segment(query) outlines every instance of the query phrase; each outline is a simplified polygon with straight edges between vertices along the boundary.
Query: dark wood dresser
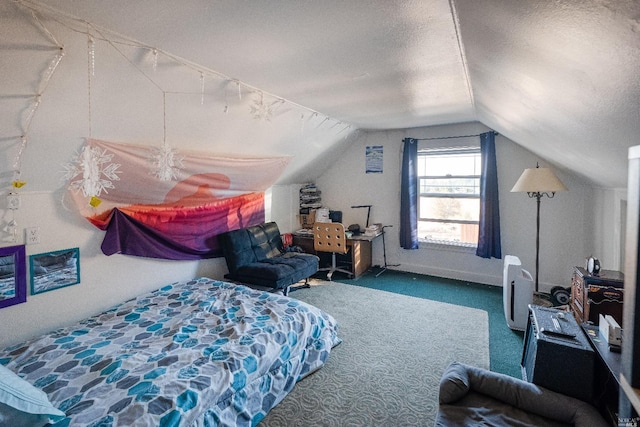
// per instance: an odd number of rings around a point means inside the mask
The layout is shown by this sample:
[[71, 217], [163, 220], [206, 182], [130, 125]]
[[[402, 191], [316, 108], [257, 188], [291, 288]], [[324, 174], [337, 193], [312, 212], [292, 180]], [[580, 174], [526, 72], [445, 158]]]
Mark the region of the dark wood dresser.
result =
[[585, 323], [592, 324], [597, 326], [599, 322], [599, 314], [605, 315], [606, 314], [611, 315], [622, 326], [623, 296], [624, 274], [618, 271], [608, 270], [601, 270], [598, 276], [589, 274], [583, 267], [575, 267], [572, 277], [571, 292], [571, 307], [578, 323]]

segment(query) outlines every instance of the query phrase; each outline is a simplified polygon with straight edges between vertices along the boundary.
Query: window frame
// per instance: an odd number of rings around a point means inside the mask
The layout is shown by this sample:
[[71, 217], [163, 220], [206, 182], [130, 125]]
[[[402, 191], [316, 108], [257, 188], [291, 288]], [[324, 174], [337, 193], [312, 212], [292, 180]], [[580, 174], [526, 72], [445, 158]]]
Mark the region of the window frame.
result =
[[[450, 224], [473, 224], [479, 226], [479, 220], [451, 219], [445, 219], [425, 217], [421, 212], [422, 198], [477, 199], [480, 203], [481, 155], [480, 146], [474, 146], [430, 148], [432, 147], [419, 148], [418, 153], [418, 211], [417, 219], [418, 223], [423, 222]], [[421, 159], [428, 156], [449, 155], [469, 155], [469, 153], [479, 157], [480, 163], [480, 167], [477, 171], [477, 175], [421, 175], [420, 170], [422, 163]], [[474, 187], [478, 191], [472, 194], [465, 194], [422, 192], [422, 179], [472, 179], [477, 181]], [[446, 247], [477, 248], [477, 239], [475, 243], [450, 240], [434, 239], [419, 236], [419, 242], [422, 244], [427, 244], [431, 246]]]

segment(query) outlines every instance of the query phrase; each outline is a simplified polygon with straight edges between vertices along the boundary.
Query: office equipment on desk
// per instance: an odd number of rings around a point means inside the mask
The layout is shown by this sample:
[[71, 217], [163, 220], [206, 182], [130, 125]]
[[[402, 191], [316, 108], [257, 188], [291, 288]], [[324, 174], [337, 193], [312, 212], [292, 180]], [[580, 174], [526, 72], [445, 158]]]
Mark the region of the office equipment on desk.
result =
[[342, 223], [342, 211], [330, 210], [329, 213], [329, 217], [331, 221], [331, 222], [335, 222]]
[[599, 331], [609, 346], [611, 351], [619, 351], [622, 344], [621, 338], [622, 334], [621, 327], [612, 316], [599, 314]]
[[377, 223], [367, 226], [363, 233], [367, 236], [374, 236], [382, 232], [382, 224]]
[[325, 208], [320, 208], [316, 210], [315, 222], [319, 222], [326, 223], [332, 222], [329, 216], [329, 209]]
[[350, 278], [354, 275], [352, 271], [337, 267], [337, 254], [346, 254], [349, 250], [347, 244], [344, 226], [340, 223], [335, 223], [315, 222], [313, 229], [313, 236], [314, 250], [317, 252], [327, 252], [331, 253], [331, 266], [327, 268], [319, 268], [319, 271], [328, 271], [327, 278], [331, 282], [333, 273], [337, 271], [347, 274]]
[[369, 221], [371, 209], [372, 205], [353, 205], [355, 206], [351, 206], [351, 208], [367, 208], [367, 215], [365, 228], [369, 226]]
[[[372, 236], [361, 235], [346, 237], [346, 245], [351, 249], [347, 255], [351, 266], [351, 272], [355, 280], [370, 269], [372, 265], [372, 249], [373, 241], [379, 237], [382, 233]], [[293, 245], [300, 247], [304, 252], [319, 255], [314, 248], [314, 238], [312, 230], [303, 229], [293, 233]]]

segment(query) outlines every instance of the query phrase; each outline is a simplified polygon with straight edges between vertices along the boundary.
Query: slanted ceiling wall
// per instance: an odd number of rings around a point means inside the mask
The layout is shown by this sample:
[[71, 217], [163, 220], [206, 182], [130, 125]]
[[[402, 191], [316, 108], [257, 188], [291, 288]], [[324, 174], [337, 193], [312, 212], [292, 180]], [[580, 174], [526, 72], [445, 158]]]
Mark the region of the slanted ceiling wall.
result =
[[[205, 93], [202, 97], [200, 74], [161, 57], [154, 76], [161, 83], [162, 91], [136, 68], [154, 72], [148, 57], [137, 56], [124, 45], [117, 50], [106, 41], [95, 39], [95, 74], [89, 77], [87, 36], [51, 21], [46, 27], [64, 47], [65, 54], [40, 99], [39, 107], [33, 110], [33, 100], [56, 51], [47, 33], [13, 2], [1, 2], [0, 7], [0, 32], [3, 77], [0, 81], [0, 182], [3, 196], [7, 195], [23, 133], [28, 139], [20, 160], [21, 179], [28, 184], [19, 190], [22, 205], [18, 211], [7, 211], [5, 202], [0, 203], [0, 235], [3, 246], [23, 243], [25, 227], [40, 227], [41, 244], [27, 246], [27, 255], [74, 247], [80, 247], [81, 284], [29, 297], [27, 303], [0, 309], [0, 345], [10, 344], [80, 319], [163, 284], [202, 275], [221, 279], [227, 270], [223, 259], [194, 262], [161, 261], [116, 255], [107, 258], [99, 251], [103, 234], [74, 212], [64, 197], [63, 169], [89, 134], [100, 139], [160, 146], [165, 138], [175, 148], [239, 155], [292, 155], [293, 160], [279, 182], [269, 191], [268, 205], [269, 219], [277, 220], [283, 232], [297, 229], [297, 192], [300, 184], [316, 180], [329, 207], [344, 210], [344, 223], [363, 223], [362, 212], [348, 209], [353, 204], [373, 204], [372, 221], [392, 225], [387, 238], [388, 263], [400, 264], [400, 269], [495, 284], [501, 284], [501, 260], [482, 260], [467, 253], [424, 249], [409, 252], [398, 248], [400, 142], [404, 136], [425, 137], [480, 133], [488, 128], [478, 123], [405, 130], [354, 133], [347, 125], [285, 102], [268, 121], [255, 119], [249, 112], [255, 96], [248, 89], [239, 94], [236, 86], [205, 79]], [[603, 189], [595, 199], [593, 188], [567, 172], [557, 171], [570, 191], [551, 201], [543, 200], [542, 262], [541, 281], [546, 285], [567, 284], [573, 266], [592, 253], [601, 256], [605, 268], [612, 267], [616, 243], [600, 238], [589, 231], [597, 228], [599, 236], [616, 228], [617, 217], [605, 213], [605, 204], [620, 199]], [[541, 160], [500, 135], [497, 140], [501, 192], [504, 254], [520, 255], [526, 268], [533, 270], [535, 204], [524, 195], [508, 192], [522, 170]], [[384, 146], [384, 173], [377, 176], [364, 174], [364, 148], [369, 145]], [[3, 231], [11, 219], [17, 222], [18, 235], [15, 242]], [[373, 263], [382, 264], [382, 247], [376, 244]], [[34, 112], [28, 131], [24, 122]]]
[[[367, 215], [360, 209], [349, 209], [350, 205], [372, 204], [370, 223], [381, 223], [391, 225], [386, 236], [387, 264], [401, 264], [396, 269], [476, 282], [501, 285], [503, 260], [488, 260], [477, 257], [474, 250], [426, 246], [417, 250], [406, 250], [399, 247], [401, 146], [404, 137], [429, 138], [476, 134], [490, 130], [477, 122], [397, 131], [369, 132], [350, 147], [343, 158], [316, 181], [323, 193], [323, 199], [331, 209], [343, 209], [343, 222], [364, 224]], [[594, 221], [591, 203], [593, 188], [574, 175], [561, 171], [555, 171], [570, 191], [557, 194], [553, 200], [543, 199], [541, 210], [542, 225], [541, 229], [540, 282], [542, 291], [556, 285], [569, 286], [573, 265], [583, 265], [585, 256], [594, 251], [592, 235], [589, 231]], [[536, 204], [523, 193], [510, 193], [511, 189], [524, 169], [535, 166], [537, 161], [545, 167], [544, 161], [499, 134], [496, 138], [503, 256], [509, 254], [520, 257], [524, 268], [535, 274], [535, 240]], [[365, 174], [365, 146], [382, 145], [384, 154], [384, 174]], [[382, 246], [378, 245], [376, 254], [377, 262], [383, 263]], [[611, 257], [604, 264], [611, 268]], [[431, 141], [440, 145], [447, 141]]]

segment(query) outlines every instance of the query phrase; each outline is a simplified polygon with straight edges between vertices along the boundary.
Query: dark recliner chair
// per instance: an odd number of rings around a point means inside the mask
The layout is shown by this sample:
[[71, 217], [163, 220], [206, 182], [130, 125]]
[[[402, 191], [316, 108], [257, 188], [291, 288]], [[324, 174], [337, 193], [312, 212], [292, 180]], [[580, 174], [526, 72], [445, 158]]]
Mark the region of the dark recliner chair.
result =
[[307, 279], [318, 271], [319, 258], [314, 255], [285, 250], [277, 224], [273, 221], [224, 233], [219, 238], [229, 271], [225, 278], [241, 283], [275, 291], [281, 291], [286, 295], [293, 284], [305, 280], [304, 287], [308, 287]]

